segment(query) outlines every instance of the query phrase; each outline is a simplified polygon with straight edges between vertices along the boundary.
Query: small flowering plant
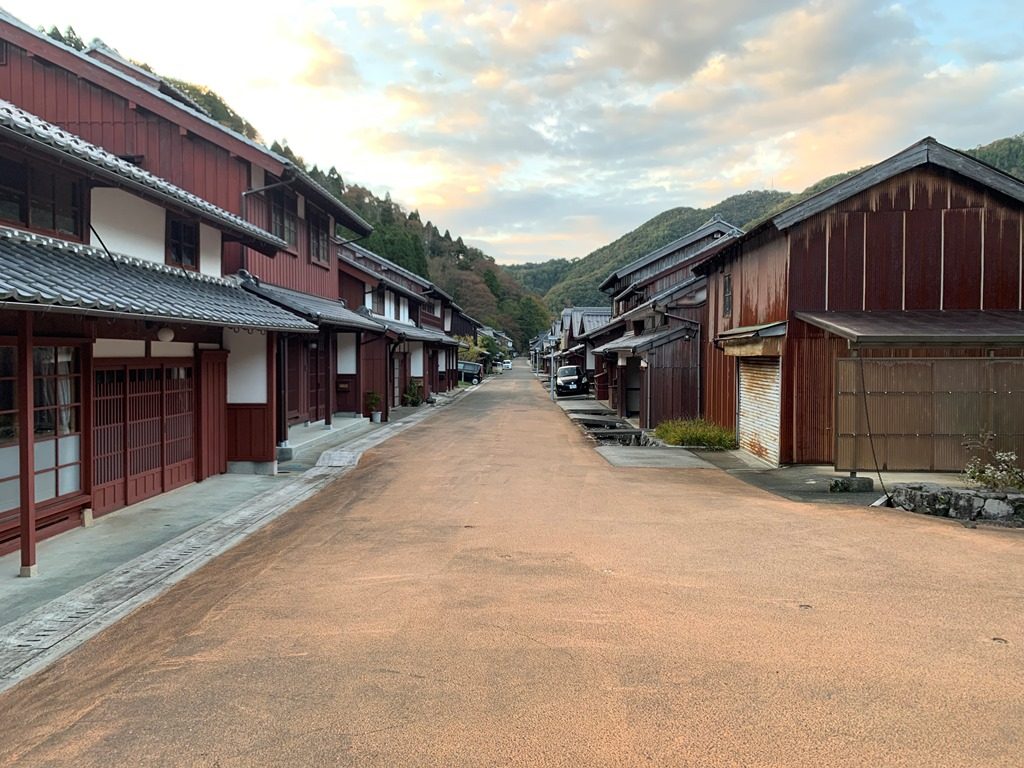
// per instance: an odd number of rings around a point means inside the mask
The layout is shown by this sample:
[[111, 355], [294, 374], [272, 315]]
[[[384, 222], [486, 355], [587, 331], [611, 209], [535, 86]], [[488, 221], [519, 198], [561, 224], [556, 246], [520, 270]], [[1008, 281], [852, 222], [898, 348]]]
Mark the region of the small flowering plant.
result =
[[997, 451], [994, 447], [995, 434], [991, 433], [984, 433], [976, 440], [969, 441], [963, 444], [976, 453], [965, 466], [963, 475], [967, 484], [992, 490], [1009, 488], [1024, 489], [1024, 471], [1020, 467], [1017, 453], [1013, 451]]

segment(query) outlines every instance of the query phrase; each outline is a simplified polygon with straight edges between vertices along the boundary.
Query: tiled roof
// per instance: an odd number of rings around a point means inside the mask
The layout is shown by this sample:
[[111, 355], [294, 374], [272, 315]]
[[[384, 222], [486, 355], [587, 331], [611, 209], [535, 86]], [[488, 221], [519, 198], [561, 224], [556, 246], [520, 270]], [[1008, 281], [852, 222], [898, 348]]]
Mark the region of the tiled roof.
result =
[[83, 52], [61, 45], [6, 11], [0, 8], [0, 20], [51, 45], [60, 46], [62, 50], [136, 87], [197, 118], [213, 128], [254, 149], [283, 166], [320, 194], [326, 196], [326, 199], [354, 223], [354, 227], [348, 224], [342, 223], [355, 231], [371, 232], [373, 228], [354, 212], [315, 181], [304, 171], [287, 158], [271, 150], [267, 147], [220, 123], [203, 111], [194, 109], [182, 103], [173, 95], [162, 92], [160, 88], [130, 76], [117, 68]]
[[600, 284], [599, 289], [603, 291], [613, 286], [615, 282], [635, 273], [668, 255], [685, 248], [714, 233], [731, 238], [735, 238], [743, 234], [743, 230], [729, 223], [716, 214], [716, 215], [696, 229], [669, 243], [615, 270]]
[[394, 271], [415, 282], [427, 289], [433, 287], [433, 284], [427, 279], [376, 253], [366, 248], [355, 243], [349, 243], [348, 246], [357, 253], [376, 262], [381, 267]]
[[442, 332], [424, 328], [410, 324], [396, 321], [375, 313], [371, 313], [372, 318], [385, 327], [387, 331], [403, 336], [409, 340], [455, 346], [461, 344], [458, 340]]
[[0, 134], [15, 135], [23, 143], [40, 146], [49, 152], [71, 160], [91, 171], [119, 181], [122, 185], [153, 194], [162, 199], [183, 207], [220, 226], [275, 249], [288, 247], [286, 242], [237, 216], [138, 167], [87, 141], [24, 110], [5, 100], [0, 100]]
[[182, 270], [117, 254], [109, 254], [97, 248], [41, 236], [6, 227], [0, 227], [0, 302], [7, 304], [44, 306], [64, 309], [87, 315], [140, 317], [187, 323], [286, 331], [315, 331], [316, 327], [297, 316], [240, 288], [235, 281]]
[[242, 282], [244, 288], [266, 299], [297, 313], [318, 324], [324, 324], [379, 332], [383, 332], [383, 327], [372, 319], [347, 308], [344, 302], [310, 295], [284, 288], [257, 283], [251, 279]]

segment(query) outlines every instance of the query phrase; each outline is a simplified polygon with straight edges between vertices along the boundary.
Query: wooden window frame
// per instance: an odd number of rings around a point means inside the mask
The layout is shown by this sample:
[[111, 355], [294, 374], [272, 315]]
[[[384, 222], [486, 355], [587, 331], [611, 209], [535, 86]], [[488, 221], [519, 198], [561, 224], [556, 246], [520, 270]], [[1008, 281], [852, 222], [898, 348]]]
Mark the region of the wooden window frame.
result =
[[[85, 450], [86, 431], [83, 421], [85, 415], [82, 349], [78, 344], [36, 342], [33, 346], [33, 382], [38, 392], [47, 389], [47, 382], [51, 382], [55, 402], [47, 403], [34, 402], [31, 420], [32, 451], [38, 452], [38, 446], [47, 443], [53, 443], [54, 466], [41, 469], [37, 466], [33, 466], [33, 484], [40, 475], [52, 472], [54, 476], [54, 496], [38, 502], [40, 506], [58, 503], [81, 495], [86, 485], [86, 473]], [[63, 438], [78, 437], [78, 453], [75, 461], [61, 463], [59, 445]], [[61, 493], [61, 471], [78, 466], [78, 487]], [[46, 349], [54, 350], [54, 369], [50, 372], [40, 372], [37, 368], [37, 352]], [[37, 438], [40, 414], [54, 411], [53, 434]], [[58, 367], [61, 349], [70, 351], [72, 355], [72, 365], [69, 372], [61, 372]], [[74, 428], [61, 432], [61, 410], [66, 410], [73, 415]], [[61, 381], [68, 381], [68, 392], [73, 395], [68, 402], [60, 402]]]
[[298, 244], [298, 196], [291, 190], [284, 187], [279, 187], [267, 191], [270, 220], [270, 232], [285, 241], [293, 250]]
[[[166, 218], [165, 264], [188, 271], [199, 272], [201, 265], [201, 253], [200, 230], [199, 222], [196, 220], [178, 216], [168, 212]], [[184, 240], [184, 234], [187, 230], [194, 233], [194, 251], [192, 264], [186, 264], [184, 260], [180, 255], [188, 245]], [[175, 227], [181, 228], [181, 235], [175, 235]]]
[[[17, 219], [6, 217], [0, 218], [0, 222], [30, 231], [42, 233], [60, 238], [83, 242], [87, 225], [85, 179], [71, 174], [53, 165], [25, 155], [0, 151], [0, 159], [20, 167], [20, 177], [15, 184], [3, 183], [3, 188], [18, 201], [19, 214]], [[72, 229], [60, 228], [59, 220], [62, 216], [70, 219]], [[48, 220], [42, 221], [40, 214], [44, 210], [48, 215]], [[9, 174], [1, 174], [6, 182]]]
[[330, 224], [330, 217], [324, 212], [307, 202], [306, 207], [306, 214], [309, 248], [309, 258], [312, 263], [322, 266], [329, 266], [331, 261]]
[[732, 318], [733, 302], [733, 291], [731, 273], [725, 273], [722, 277], [723, 282], [722, 291], [722, 317], [728, 318]]

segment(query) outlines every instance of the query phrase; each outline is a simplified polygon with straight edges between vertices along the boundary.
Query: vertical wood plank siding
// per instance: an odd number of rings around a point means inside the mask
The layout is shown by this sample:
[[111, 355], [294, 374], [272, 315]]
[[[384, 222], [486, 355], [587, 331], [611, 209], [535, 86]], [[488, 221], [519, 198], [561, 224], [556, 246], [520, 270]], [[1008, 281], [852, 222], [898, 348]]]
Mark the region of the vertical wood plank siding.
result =
[[[259, 195], [249, 196], [243, 207], [242, 194], [250, 186], [250, 161], [234, 151], [235, 140], [224, 134], [222, 140], [210, 141], [189, 128], [197, 118], [182, 109], [179, 123], [129, 100], [134, 86], [105, 75], [114, 90], [99, 87], [92, 82], [38, 56], [30, 57], [24, 49], [8, 44], [8, 64], [0, 69], [0, 96], [36, 115], [118, 155], [139, 157], [141, 167], [237, 215], [242, 215], [264, 229], [270, 229], [265, 203]], [[272, 258], [233, 243], [224, 243], [223, 274], [233, 274], [244, 267], [268, 283], [334, 299], [338, 289], [332, 263], [330, 269], [310, 261], [306, 220], [299, 220], [299, 239], [294, 253], [282, 252]], [[266, 154], [265, 169], [280, 175], [281, 164]], [[64, 58], [69, 54], [55, 50], [54, 60]], [[89, 67], [76, 57], [69, 65]], [[331, 244], [331, 260], [337, 254]], [[260, 153], [252, 148], [246, 154]], [[218, 135], [218, 129], [206, 128]]]
[[963, 443], [987, 431], [997, 434], [995, 449], [1024, 454], [1024, 359], [959, 357], [946, 358], [842, 360], [837, 363], [837, 421], [838, 441], [836, 467], [842, 470], [873, 470], [876, 457], [882, 470], [929, 469], [937, 471], [960, 471], [971, 456]]
[[[967, 310], [1021, 310], [1022, 207], [1017, 203], [943, 169], [927, 167], [911, 170], [846, 200], [784, 232], [771, 231], [734, 249], [708, 276], [708, 340], [704, 347], [704, 409], [706, 417], [726, 427], [735, 427], [736, 361], [714, 348], [713, 338], [729, 328], [779, 321], [789, 321], [784, 353], [781, 462], [827, 463], [835, 460], [835, 363], [850, 355], [845, 342], [794, 320], [794, 311]], [[994, 354], [998, 358], [1020, 356], [1020, 350], [900, 349], [863, 351], [869, 359], [883, 354], [893, 359], [948, 358]], [[735, 305], [731, 317], [721, 316], [722, 275], [731, 273]], [[788, 287], [778, 285], [778, 264], [784, 264]]]

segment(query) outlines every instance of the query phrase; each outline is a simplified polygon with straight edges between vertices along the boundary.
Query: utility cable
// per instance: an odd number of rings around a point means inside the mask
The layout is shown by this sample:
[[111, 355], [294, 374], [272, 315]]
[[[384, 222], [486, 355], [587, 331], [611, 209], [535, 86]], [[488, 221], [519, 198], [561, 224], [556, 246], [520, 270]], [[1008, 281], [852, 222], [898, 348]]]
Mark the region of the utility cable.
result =
[[888, 504], [892, 505], [892, 498], [885, 486], [880, 469], [875, 448], [869, 413], [867, 395], [867, 390], [865, 380], [864, 359], [862, 354], [858, 351], [858, 356], [861, 384], [861, 393], [864, 409], [866, 426], [867, 430], [870, 448], [875, 469], [881, 488], [887, 500]]

